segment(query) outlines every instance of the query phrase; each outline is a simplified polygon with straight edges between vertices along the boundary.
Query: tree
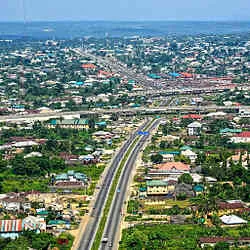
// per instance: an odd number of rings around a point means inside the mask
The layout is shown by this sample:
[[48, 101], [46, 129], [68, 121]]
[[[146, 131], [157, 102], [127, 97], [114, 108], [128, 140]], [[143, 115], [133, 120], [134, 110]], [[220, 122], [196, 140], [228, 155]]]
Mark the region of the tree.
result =
[[4, 250], [14, 250], [12, 249], [19, 250], [28, 250], [29, 248], [29, 243], [28, 241], [25, 237], [21, 236], [20, 237], [13, 241], [12, 241], [5, 246]]
[[220, 242], [216, 243], [216, 244], [214, 248], [214, 250], [229, 250], [230, 249], [229, 244], [230, 243], [224, 242]]
[[111, 118], [113, 121], [118, 121], [119, 117], [119, 114], [117, 113], [112, 113]]
[[151, 161], [156, 164], [162, 163], [163, 159], [163, 156], [160, 154], [155, 154], [151, 155]]
[[90, 129], [95, 129], [95, 120], [91, 118], [88, 120], [88, 125]]
[[193, 183], [193, 179], [191, 175], [187, 173], [185, 173], [181, 175], [178, 179], [178, 183], [192, 184]]

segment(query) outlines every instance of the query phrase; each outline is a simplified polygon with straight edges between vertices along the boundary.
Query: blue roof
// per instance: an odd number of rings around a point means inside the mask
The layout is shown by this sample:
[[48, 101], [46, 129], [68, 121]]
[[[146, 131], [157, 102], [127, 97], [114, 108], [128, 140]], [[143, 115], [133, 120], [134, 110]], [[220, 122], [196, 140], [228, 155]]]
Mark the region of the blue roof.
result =
[[84, 84], [84, 82], [81, 81], [79, 82], [74, 83], [79, 86]]
[[173, 77], [179, 77], [181, 75], [178, 73], [174, 72], [170, 72], [169, 75]]
[[153, 79], [160, 79], [162, 77], [158, 75], [151, 73], [153, 74], [148, 74], [148, 78], [149, 77]]
[[177, 155], [181, 153], [178, 151], [161, 151], [158, 153], [162, 155], [166, 154], [170, 154]]
[[195, 192], [200, 192], [204, 191], [204, 186], [202, 185], [195, 185], [197, 186], [193, 186], [195, 187], [193, 188]]
[[96, 125], [99, 126], [106, 126], [106, 121], [102, 121], [100, 122], [96, 122]]

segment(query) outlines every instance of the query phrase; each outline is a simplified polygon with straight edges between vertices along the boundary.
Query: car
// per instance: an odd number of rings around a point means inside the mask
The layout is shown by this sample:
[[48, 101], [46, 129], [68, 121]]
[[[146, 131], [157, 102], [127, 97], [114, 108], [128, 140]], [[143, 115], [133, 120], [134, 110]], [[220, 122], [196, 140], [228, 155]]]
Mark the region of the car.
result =
[[102, 241], [103, 243], [107, 243], [108, 241], [108, 237], [103, 237]]

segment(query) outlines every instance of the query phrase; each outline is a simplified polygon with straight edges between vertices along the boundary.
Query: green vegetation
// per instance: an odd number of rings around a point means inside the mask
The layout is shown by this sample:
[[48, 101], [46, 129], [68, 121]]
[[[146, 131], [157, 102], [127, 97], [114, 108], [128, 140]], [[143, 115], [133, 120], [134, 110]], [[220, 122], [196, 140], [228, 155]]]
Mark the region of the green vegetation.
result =
[[122, 239], [119, 249], [124, 250], [130, 249], [131, 250], [139, 250], [143, 249], [148, 250], [158, 250], [162, 249], [175, 250], [185, 249], [196, 250], [201, 249], [198, 244], [199, 239], [200, 237], [223, 236], [229, 236], [237, 238], [243, 234], [250, 236], [250, 231], [243, 228], [223, 229], [225, 228], [213, 227], [209, 228], [207, 227], [196, 225], [182, 225], [156, 224], [147, 226], [143, 225], [135, 226], [135, 227], [123, 230]]
[[108, 197], [104, 208], [102, 217], [96, 234], [94, 242], [92, 246], [92, 250], [98, 250], [105, 226], [106, 221], [108, 217], [108, 215], [112, 202], [118, 182], [124, 166], [132, 150], [138, 141], [139, 139], [139, 137], [137, 137], [126, 153], [121, 162], [118, 169], [117, 170], [115, 177], [112, 183], [111, 189], [110, 189]]
[[[137, 136], [133, 143], [132, 144], [129, 148], [122, 160], [118, 168], [114, 179], [112, 183], [111, 189], [110, 189], [108, 197], [104, 208], [102, 217], [97, 231], [94, 242], [92, 246], [92, 250], [98, 250], [105, 225], [108, 215], [110, 207], [112, 203], [113, 197], [115, 193], [116, 188], [121, 174], [124, 166], [127, 160], [133, 149], [139, 140], [141, 138]], [[152, 120], [149, 125], [145, 128], [145, 130], [149, 128], [153, 122], [155, 120]]]
[[67, 233], [63, 233], [56, 237], [51, 234], [43, 232], [39, 234], [30, 231], [26, 231], [22, 233], [20, 237], [14, 240], [0, 238], [0, 249], [7, 250], [11, 250], [15, 249], [20, 250], [27, 250], [31, 248], [35, 250], [38, 250], [53, 249], [54, 246], [60, 250], [70, 250], [73, 243], [74, 237], [71, 235]]

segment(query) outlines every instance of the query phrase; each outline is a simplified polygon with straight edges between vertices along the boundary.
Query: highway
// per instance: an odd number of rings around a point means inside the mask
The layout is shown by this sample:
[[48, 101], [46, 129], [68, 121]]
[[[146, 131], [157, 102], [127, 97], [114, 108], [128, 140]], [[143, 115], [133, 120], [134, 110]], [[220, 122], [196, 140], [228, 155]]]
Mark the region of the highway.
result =
[[102, 212], [105, 205], [108, 194], [113, 181], [113, 179], [123, 157], [126, 153], [126, 152], [133, 143], [137, 136], [137, 131], [145, 129], [144, 128], [149, 124], [149, 120], [148, 120], [141, 126], [140, 126], [136, 132], [132, 134], [129, 138], [123, 145], [119, 151], [114, 158], [107, 172], [106, 176], [104, 176], [103, 184], [100, 188], [99, 192], [96, 197], [89, 221], [85, 229], [82, 233], [80, 244], [78, 248], [80, 250], [90, 250], [92, 246], [99, 223], [102, 216]]
[[151, 88], [152, 82], [148, 80], [148, 79], [145, 75], [141, 74], [139, 74], [136, 72], [128, 68], [127, 67], [126, 65], [121, 62], [118, 61], [114, 58], [104, 58], [100, 56], [94, 55], [90, 53], [86, 50], [78, 49], [80, 48], [76, 48], [72, 50], [74, 51], [74, 52], [86, 57], [88, 57], [95, 61], [99, 64], [111, 70], [112, 68], [112, 72], [115, 73], [116, 73], [129, 79], [133, 79], [145, 87], [143, 88]]
[[162, 107], [150, 108], [144, 107], [134, 108], [98, 109], [85, 110], [73, 111], [67, 111], [53, 112], [29, 114], [16, 114], [4, 115], [0, 116], [0, 122], [15, 121], [33, 121], [40, 120], [40, 121], [44, 120], [48, 120], [53, 118], [57, 118], [69, 116], [74, 116], [81, 115], [86, 116], [92, 114], [106, 114], [119, 113], [122, 117], [122, 115], [126, 116], [140, 114], [144, 115], [163, 114], [169, 114], [179, 112], [177, 113], [186, 112], [196, 112], [205, 113], [217, 111], [225, 111], [225, 112], [229, 111], [238, 112], [240, 108], [248, 110], [250, 106], [223, 106], [211, 105], [209, 106], [180, 106]]
[[[139, 153], [142, 149], [146, 141], [149, 137], [149, 135], [143, 135], [141, 137], [132, 151], [125, 165], [117, 186], [117, 188], [112, 204], [107, 221], [106, 222], [105, 228], [102, 239], [109, 239], [106, 241], [102, 241], [100, 248], [102, 250], [118, 249], [118, 245], [121, 219], [122, 219], [122, 209], [126, 198], [126, 194], [129, 183], [130, 176], [134, 165]], [[156, 128], [160, 121], [161, 120], [157, 120], [153, 122], [153, 123], [147, 131], [151, 132], [152, 130]]]

